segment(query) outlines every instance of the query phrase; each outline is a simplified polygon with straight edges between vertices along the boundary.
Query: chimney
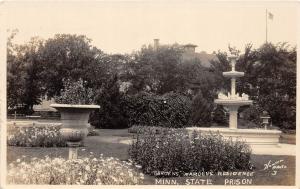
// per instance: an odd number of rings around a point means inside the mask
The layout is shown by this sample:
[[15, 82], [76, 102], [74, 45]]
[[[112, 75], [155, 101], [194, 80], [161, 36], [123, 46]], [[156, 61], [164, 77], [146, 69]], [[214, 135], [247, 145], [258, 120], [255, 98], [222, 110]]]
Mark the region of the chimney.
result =
[[157, 50], [159, 46], [159, 39], [154, 39], [154, 50]]

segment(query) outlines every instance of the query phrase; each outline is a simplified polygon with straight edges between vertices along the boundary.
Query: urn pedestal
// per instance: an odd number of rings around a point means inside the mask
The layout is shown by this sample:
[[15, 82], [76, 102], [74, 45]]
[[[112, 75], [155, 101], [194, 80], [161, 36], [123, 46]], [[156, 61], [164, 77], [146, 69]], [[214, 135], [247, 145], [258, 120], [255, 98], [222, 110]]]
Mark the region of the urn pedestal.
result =
[[100, 108], [100, 106], [96, 105], [82, 105], [60, 104], [51, 104], [50, 106], [56, 109], [60, 112], [61, 116], [62, 126], [60, 130], [61, 135], [66, 139], [68, 147], [69, 147], [69, 159], [76, 159], [77, 157], [77, 149], [82, 141], [85, 139], [88, 133], [88, 129], [89, 123], [88, 124], [89, 115], [92, 111]]

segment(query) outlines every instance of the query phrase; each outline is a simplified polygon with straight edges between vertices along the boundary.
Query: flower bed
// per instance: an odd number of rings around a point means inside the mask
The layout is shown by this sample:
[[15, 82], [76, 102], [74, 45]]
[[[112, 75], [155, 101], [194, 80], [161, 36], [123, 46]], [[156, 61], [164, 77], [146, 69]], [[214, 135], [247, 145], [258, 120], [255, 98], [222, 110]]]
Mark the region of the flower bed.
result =
[[11, 125], [8, 126], [8, 130], [7, 143], [9, 146], [30, 147], [64, 147], [66, 146], [66, 142], [62, 137], [59, 131], [60, 127], [60, 124], [50, 123], [46, 123], [48, 124], [36, 124], [19, 126]]
[[[66, 142], [62, 137], [59, 131], [61, 127], [61, 123], [38, 123], [35, 122], [31, 123], [25, 123], [9, 124], [7, 134], [8, 132], [7, 141], [8, 146], [29, 147], [66, 147]], [[88, 136], [99, 136], [99, 133], [91, 126], [92, 127], [88, 127]]]
[[156, 171], [175, 172], [182, 176], [185, 173], [207, 171], [211, 171], [215, 172], [219, 171], [238, 170], [252, 170], [252, 165], [250, 161], [251, 148], [243, 142], [239, 141], [226, 140], [220, 134], [205, 134], [194, 132], [191, 136], [183, 129], [170, 129], [164, 128], [158, 133], [153, 130], [149, 130], [143, 134], [137, 134], [137, 137], [129, 149], [129, 153], [134, 162], [141, 165], [144, 173], [154, 175]]
[[15, 162], [11, 163], [8, 167], [7, 180], [8, 184], [45, 184], [56, 185], [60, 184], [73, 185], [89, 185], [112, 184], [116, 184], [120, 185], [125, 184], [140, 184], [144, 177], [142, 173], [139, 173], [133, 168], [132, 163], [121, 161], [115, 158], [105, 158], [101, 156], [98, 158], [92, 156], [82, 159], [68, 160], [61, 158], [52, 158], [47, 157], [43, 159], [32, 158], [30, 162], [26, 162], [19, 159]]
[[136, 125], [131, 126], [133, 127], [128, 128], [128, 132], [131, 133], [135, 133], [144, 134], [149, 132], [153, 132], [158, 134], [159, 133], [163, 130], [165, 129], [163, 127], [153, 126]]

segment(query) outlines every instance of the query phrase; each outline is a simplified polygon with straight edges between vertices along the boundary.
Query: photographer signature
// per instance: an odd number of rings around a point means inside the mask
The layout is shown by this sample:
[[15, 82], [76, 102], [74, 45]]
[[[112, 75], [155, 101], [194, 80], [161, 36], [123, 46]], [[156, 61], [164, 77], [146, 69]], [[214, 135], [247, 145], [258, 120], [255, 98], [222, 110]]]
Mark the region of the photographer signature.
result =
[[271, 175], [276, 175], [278, 172], [278, 170], [285, 169], [288, 167], [284, 164], [283, 165], [284, 160], [279, 160], [274, 162], [273, 163], [270, 159], [269, 162], [264, 164], [264, 169], [262, 170], [269, 170], [273, 171], [271, 173]]

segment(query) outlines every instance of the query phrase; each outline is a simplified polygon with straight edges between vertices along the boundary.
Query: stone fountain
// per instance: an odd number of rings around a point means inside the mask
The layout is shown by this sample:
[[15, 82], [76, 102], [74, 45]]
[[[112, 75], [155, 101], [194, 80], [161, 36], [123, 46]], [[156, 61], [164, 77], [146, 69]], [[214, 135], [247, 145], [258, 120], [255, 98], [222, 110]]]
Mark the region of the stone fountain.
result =
[[218, 99], [216, 99], [214, 103], [226, 106], [229, 110], [230, 114], [229, 119], [229, 128], [232, 129], [237, 129], [237, 116], [238, 108], [241, 106], [247, 105], [251, 105], [253, 100], [249, 100], [249, 96], [243, 93], [240, 97], [239, 93], [236, 93], [236, 78], [244, 76], [244, 72], [239, 72], [235, 70], [236, 58], [238, 57], [233, 56], [229, 56], [229, 61], [231, 62], [231, 66], [232, 70], [227, 72], [223, 72], [223, 76], [226, 77], [231, 78], [231, 93], [228, 93], [227, 97], [225, 94], [221, 93], [218, 94]]
[[242, 129], [238, 128], [238, 108], [242, 106], [248, 105], [252, 105], [253, 101], [249, 100], [249, 96], [243, 93], [240, 97], [240, 93], [236, 93], [236, 79], [244, 76], [244, 72], [240, 72], [235, 70], [235, 66], [237, 57], [235, 56], [229, 56], [229, 60], [231, 64], [231, 71], [223, 72], [223, 76], [231, 79], [231, 91], [227, 95], [222, 93], [218, 93], [218, 99], [215, 99], [214, 103], [226, 106], [229, 110], [229, 128], [215, 127], [217, 128], [210, 127], [204, 128], [206, 127], [188, 127], [187, 129], [190, 133], [195, 130], [202, 132], [217, 132], [224, 136], [224, 138], [240, 139], [251, 145], [268, 146], [278, 146], [281, 131], [276, 130], [254, 129]]

